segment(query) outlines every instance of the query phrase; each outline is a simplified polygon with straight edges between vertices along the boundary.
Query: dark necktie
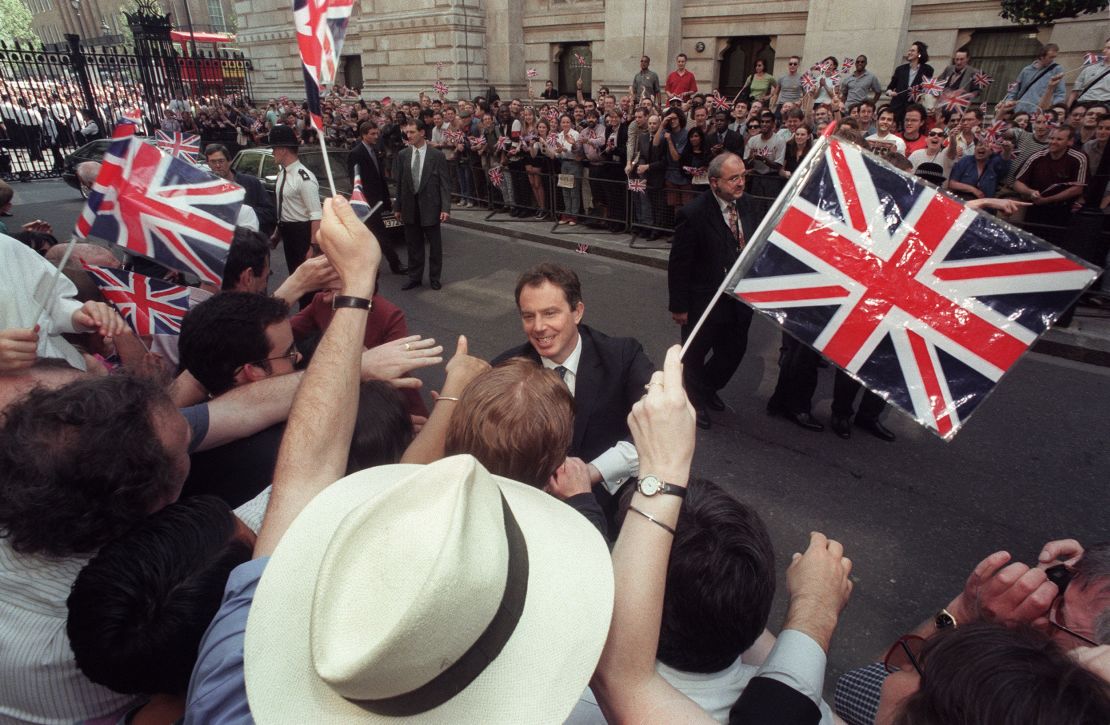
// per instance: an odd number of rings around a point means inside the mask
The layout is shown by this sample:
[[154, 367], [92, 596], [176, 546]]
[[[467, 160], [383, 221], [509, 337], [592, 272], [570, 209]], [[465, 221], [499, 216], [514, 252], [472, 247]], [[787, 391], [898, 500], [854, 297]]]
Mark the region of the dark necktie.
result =
[[559, 375], [561, 379], [565, 381], [565, 377], [568, 370], [567, 368], [561, 365], [557, 365], [554, 369]]
[[280, 223], [282, 219], [283, 192], [287, 177], [287, 171], [284, 167], [282, 170], [282, 178], [278, 189], [277, 198], [277, 221]]
[[728, 213], [728, 218], [730, 229], [737, 242], [738, 249], [742, 250], [745, 243], [743, 232], [739, 222], [738, 213], [734, 202], [729, 204]]

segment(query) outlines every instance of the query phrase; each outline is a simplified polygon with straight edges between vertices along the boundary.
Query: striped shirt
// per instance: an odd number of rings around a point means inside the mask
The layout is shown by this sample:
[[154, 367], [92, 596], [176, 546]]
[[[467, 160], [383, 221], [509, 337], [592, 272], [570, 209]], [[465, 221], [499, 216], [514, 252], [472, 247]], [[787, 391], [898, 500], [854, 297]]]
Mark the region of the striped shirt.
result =
[[117, 694], [88, 680], [77, 668], [66, 631], [67, 608], [66, 601], [74, 580], [91, 555], [59, 559], [15, 553], [6, 539], [0, 539], [0, 720], [41, 723], [68, 723], [111, 714], [136, 704], [135, 696]]
[[[20, 722], [70, 724], [78, 721], [118, 714], [143, 702], [144, 698], [119, 694], [89, 681], [77, 668], [66, 630], [68, 612], [66, 601], [76, 577], [93, 554], [60, 559], [14, 552], [6, 538], [0, 538], [0, 722]], [[268, 486], [262, 493], [236, 510], [237, 516], [258, 533], [271, 491]]]

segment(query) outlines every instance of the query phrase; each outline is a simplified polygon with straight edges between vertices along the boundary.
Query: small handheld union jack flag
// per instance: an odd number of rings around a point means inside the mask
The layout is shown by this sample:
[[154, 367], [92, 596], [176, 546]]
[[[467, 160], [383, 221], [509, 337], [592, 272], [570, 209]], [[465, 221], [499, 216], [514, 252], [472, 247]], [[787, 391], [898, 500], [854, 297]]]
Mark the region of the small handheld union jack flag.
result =
[[817, 87], [817, 82], [809, 72], [801, 76], [800, 81], [800, 85], [805, 93], [812, 93], [816, 91]]
[[973, 75], [973, 83], [980, 89], [984, 89], [990, 86], [993, 82], [993, 78], [982, 71]]
[[647, 190], [646, 179], [628, 179], [628, 190], [631, 192], [645, 194]]
[[938, 436], [949, 441], [1012, 366], [1096, 277], [1097, 269], [1019, 229], [972, 209], [853, 145], [822, 137], [815, 147], [793, 193], [787, 191], [783, 208], [766, 218], [721, 288], [750, 305]]
[[852, 73], [855, 64], [855, 60], [850, 57], [845, 57], [842, 62], [840, 69], [840, 74], [848, 74]]
[[491, 185], [498, 187], [502, 187], [504, 180], [504, 178], [502, 170], [500, 166], [496, 166], [489, 169], [488, 175]]
[[989, 143], [995, 143], [1003, 133], [1009, 129], [1009, 125], [1007, 122], [1000, 120], [995, 120], [983, 133], [984, 139]]
[[1095, 53], [1086, 53], [1083, 60], [1083, 65], [1093, 65], [1098, 64], [1103, 62], [1104, 58], [1102, 55]]
[[159, 334], [175, 335], [180, 333], [181, 323], [189, 309], [190, 291], [187, 287], [124, 270], [83, 264], [85, 270], [98, 287], [101, 294], [120, 314], [134, 330], [136, 335], [145, 336]]
[[130, 118], [122, 117], [114, 128], [112, 134], [113, 139], [127, 138], [135, 135], [138, 126], [136, 121]]
[[180, 132], [175, 132], [171, 135], [159, 129], [156, 133], [156, 145], [171, 155], [194, 163], [200, 153], [200, 137], [195, 134], [184, 134]]
[[952, 89], [942, 93], [939, 102], [941, 109], [951, 111], [969, 108], [975, 92], [966, 92]]
[[446, 83], [438, 79], [433, 85], [433, 89], [435, 93], [441, 96], [447, 96], [449, 89]]
[[114, 141], [103, 158], [100, 171], [89, 193], [88, 202], [77, 223], [75, 234], [80, 240], [91, 236], [116, 244], [175, 270], [194, 273], [203, 281], [219, 285], [244, 194], [244, 189], [180, 159], [169, 156], [151, 145], [131, 137]]
[[509, 146], [511, 142], [511, 138], [508, 136], [499, 136], [496, 143], [495, 150], [500, 152], [505, 150]]
[[314, 128], [323, 131], [321, 103], [322, 88], [334, 82], [339, 63], [339, 58], [348, 22], [353, 8], [354, 0], [293, 0], [294, 24], [302, 65], [309, 115]]
[[927, 95], [937, 97], [944, 91], [946, 85], [946, 81], [932, 78], [925, 78], [918, 87], [920, 95]]
[[588, 67], [588, 62], [582, 55], [578, 53], [574, 53], [575, 62], [578, 67], [583, 68]]
[[486, 144], [486, 139], [482, 136], [477, 136], [475, 137], [468, 137], [470, 146], [472, 150], [479, 151], [485, 148]]
[[526, 70], [526, 75], [528, 79], [535, 79], [538, 75], [538, 71], [534, 68], [530, 68]]
[[729, 111], [732, 106], [731, 102], [720, 94], [719, 90], [714, 89], [712, 93], [707, 100], [708, 105], [714, 110], [718, 110]]
[[361, 179], [360, 172], [356, 169], [353, 181], [352, 190], [349, 201], [352, 209], [361, 221], [365, 222], [371, 215], [372, 211], [364, 193]]

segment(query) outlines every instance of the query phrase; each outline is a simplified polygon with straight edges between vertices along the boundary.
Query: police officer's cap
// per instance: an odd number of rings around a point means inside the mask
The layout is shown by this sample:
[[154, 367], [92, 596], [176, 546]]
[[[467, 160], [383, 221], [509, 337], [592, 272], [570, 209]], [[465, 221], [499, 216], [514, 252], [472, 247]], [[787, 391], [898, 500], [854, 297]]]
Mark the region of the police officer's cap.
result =
[[282, 125], [275, 125], [270, 131], [268, 137], [269, 144], [273, 147], [290, 147], [295, 148], [299, 147], [299, 143], [296, 137], [294, 130], [288, 126]]

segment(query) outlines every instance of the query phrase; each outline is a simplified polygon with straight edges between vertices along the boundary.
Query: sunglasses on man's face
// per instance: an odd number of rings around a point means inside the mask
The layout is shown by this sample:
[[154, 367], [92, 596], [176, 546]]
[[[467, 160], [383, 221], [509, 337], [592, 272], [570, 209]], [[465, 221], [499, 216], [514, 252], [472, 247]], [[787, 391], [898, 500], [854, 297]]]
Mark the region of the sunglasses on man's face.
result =
[[1076, 573], [1065, 564], [1060, 564], [1049, 568], [1045, 571], [1046, 577], [1058, 586], [1058, 595], [1051, 605], [1048, 616], [1049, 624], [1059, 630], [1083, 642], [1088, 646], [1097, 647], [1099, 643], [1090, 638], [1071, 629], [1060, 622], [1060, 613], [1064, 600], [1064, 594]]
[[923, 670], [920, 663], [920, 654], [926, 641], [918, 635], [907, 634], [899, 638], [891, 647], [884, 658], [884, 666], [887, 672], [892, 674], [898, 672], [904, 671], [911, 666], [919, 676], [923, 676]]

